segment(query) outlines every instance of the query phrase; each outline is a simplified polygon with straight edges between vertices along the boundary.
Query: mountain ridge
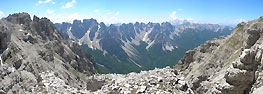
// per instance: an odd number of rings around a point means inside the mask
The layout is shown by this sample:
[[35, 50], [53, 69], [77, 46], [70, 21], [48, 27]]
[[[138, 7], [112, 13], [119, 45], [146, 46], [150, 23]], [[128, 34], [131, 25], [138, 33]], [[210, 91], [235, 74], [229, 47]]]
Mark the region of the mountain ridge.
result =
[[[0, 89], [8, 93], [29, 93], [36, 92], [48, 85], [43, 82], [45, 73], [51, 72], [53, 73], [62, 80], [68, 85], [78, 88], [81, 87], [86, 86], [85, 79], [81, 76], [88, 75], [92, 75], [96, 73], [95, 67], [95, 63], [92, 59], [84, 58], [84, 55], [81, 51], [80, 47], [77, 43], [73, 43], [69, 41], [63, 36], [60, 33], [49, 19], [45, 18], [39, 18], [34, 15], [32, 21], [29, 13], [17, 13], [9, 15], [8, 17], [0, 19], [0, 55], [1, 60], [0, 71]], [[86, 55], [90, 55], [87, 52]]]
[[[56, 27], [69, 38], [78, 43], [82, 44], [83, 49], [87, 49], [83, 52], [93, 53], [91, 54], [94, 55], [96, 63], [105, 66], [99, 69], [106, 70], [110, 70], [103, 72], [110, 73], [127, 73], [136, 71], [153, 69], [156, 67], [162, 68], [162, 67], [175, 65], [178, 60], [183, 57], [185, 51], [193, 48], [210, 39], [217, 38], [220, 36], [231, 34], [232, 28], [227, 26], [222, 26], [214, 24], [197, 24], [184, 21], [185, 22], [181, 24], [173, 25], [169, 22], [157, 23], [153, 23], [149, 22], [148, 24], [142, 23], [132, 23], [116, 25], [112, 24], [107, 26], [102, 22], [98, 23], [95, 19], [84, 19], [83, 21], [79, 20], [74, 20], [72, 24], [70, 23], [57, 23]], [[196, 40], [196, 42], [192, 41], [191, 37]], [[118, 63], [119, 66], [114, 65], [114, 63]], [[96, 53], [100, 50], [100, 54]], [[104, 55], [109, 54], [108, 57]], [[99, 57], [105, 57], [103, 58], [97, 58]], [[115, 70], [111, 68], [117, 68]], [[125, 71], [127, 69], [130, 71]]]

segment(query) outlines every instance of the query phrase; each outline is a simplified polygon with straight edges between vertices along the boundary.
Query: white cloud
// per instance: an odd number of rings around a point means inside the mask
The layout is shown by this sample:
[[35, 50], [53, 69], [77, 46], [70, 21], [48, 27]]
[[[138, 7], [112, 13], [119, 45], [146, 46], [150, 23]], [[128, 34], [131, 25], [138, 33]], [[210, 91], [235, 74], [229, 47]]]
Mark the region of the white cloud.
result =
[[120, 12], [118, 11], [114, 14], [118, 16], [120, 15]]
[[52, 14], [54, 11], [55, 10], [47, 9], [46, 12], [48, 14]]
[[51, 0], [47, 0], [41, 1], [43, 0], [37, 0], [39, 1], [35, 4], [37, 5], [49, 3], [55, 4], [55, 2]]
[[4, 15], [4, 14], [1, 10], [0, 12], [0, 16]]
[[69, 8], [73, 7], [73, 6], [76, 1], [77, 0], [72, 0], [71, 2], [67, 2], [66, 4], [61, 7], [63, 8]]
[[194, 22], [196, 20], [192, 18], [186, 18], [186, 20], [190, 22]]
[[98, 9], [95, 9], [94, 12], [97, 13], [101, 10]]
[[54, 0], [52, 3], [53, 4], [55, 4]]
[[[172, 22], [176, 20], [180, 22], [184, 22], [182, 21], [186, 20], [190, 22], [196, 22], [196, 20], [192, 18], [186, 18], [178, 17], [176, 16], [177, 12], [175, 11], [174, 11], [169, 15], [172, 20]], [[178, 11], [182, 11], [182, 9], [178, 9]]]
[[142, 19], [138, 18], [135, 18], [134, 21], [137, 22], [142, 22]]
[[129, 23], [142, 22], [146, 23], [151, 22], [157, 23], [157, 22], [159, 23], [164, 22], [169, 20], [170, 19], [163, 18], [159, 19], [153, 18], [133, 18], [127, 17], [117, 16], [115, 13], [117, 12], [112, 12], [112, 14], [98, 15], [85, 15], [77, 13], [73, 13], [59, 14], [52, 13], [52, 14], [45, 16], [48, 18], [53, 22], [55, 23], [68, 22], [72, 23], [73, 21], [73, 20], [77, 19], [80, 20], [93, 18], [97, 20], [99, 22], [105, 22], [103, 23], [108, 24], [125, 23]]
[[176, 11], [174, 11], [170, 14], [170, 18], [174, 20], [177, 19], [176, 15]]
[[70, 22], [70, 23], [74, 21], [72, 20], [77, 20], [75, 19], [81, 20], [85, 18], [89, 18], [87, 16], [83, 16], [78, 13], [71, 13], [67, 14], [56, 14], [48, 15], [47, 18], [49, 18], [52, 22], [57, 23], [66, 22]]
[[233, 26], [238, 24], [242, 22], [247, 22], [247, 20], [242, 18], [238, 19], [234, 19], [224, 18], [210, 19], [212, 18], [208, 18], [204, 19], [195, 19], [194, 21], [197, 23], [209, 24], [213, 24], [228, 25]]
[[238, 19], [235, 21], [238, 23], [245, 22], [246, 20], [242, 18]]

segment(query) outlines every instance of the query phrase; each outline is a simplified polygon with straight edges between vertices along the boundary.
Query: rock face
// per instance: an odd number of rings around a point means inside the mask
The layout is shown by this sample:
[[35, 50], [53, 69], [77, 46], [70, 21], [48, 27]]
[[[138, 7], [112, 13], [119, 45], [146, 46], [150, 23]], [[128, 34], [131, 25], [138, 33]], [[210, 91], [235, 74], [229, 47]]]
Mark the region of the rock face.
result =
[[191, 51], [188, 51], [183, 59], [180, 60], [179, 64], [176, 65], [176, 68], [179, 69], [182, 74], [185, 78], [189, 87], [196, 93], [207, 94], [248, 94], [250, 93], [259, 94], [259, 92], [263, 90], [262, 77], [262, 70], [263, 62], [262, 57], [263, 45], [262, 40], [263, 42], [263, 19], [261, 16], [259, 19], [253, 20], [246, 23], [242, 23], [238, 24], [231, 35], [226, 37], [222, 37], [219, 39], [208, 41], [204, 44], [198, 47]]
[[[0, 21], [0, 63], [1, 61], [0, 70], [0, 88], [1, 92], [5, 92], [10, 94], [25, 93], [32, 93], [37, 91], [42, 92], [49, 91], [48, 86], [45, 82], [46, 78], [43, 73], [54, 73], [58, 79], [63, 80], [66, 85], [75, 87], [76, 88], [85, 88], [86, 86], [85, 80], [83, 76], [87, 75], [91, 75], [95, 73], [94, 64], [93, 60], [84, 58], [84, 54], [81, 51], [80, 47], [77, 43], [73, 43], [69, 41], [63, 36], [58, 31], [54, 25], [49, 19], [45, 18], [39, 18], [35, 16], [31, 19], [29, 14], [25, 13], [18, 13], [7, 16], [7, 18], [2, 18]], [[44, 87], [42, 88], [35, 89], [35, 87], [39, 87], [44, 85]]]

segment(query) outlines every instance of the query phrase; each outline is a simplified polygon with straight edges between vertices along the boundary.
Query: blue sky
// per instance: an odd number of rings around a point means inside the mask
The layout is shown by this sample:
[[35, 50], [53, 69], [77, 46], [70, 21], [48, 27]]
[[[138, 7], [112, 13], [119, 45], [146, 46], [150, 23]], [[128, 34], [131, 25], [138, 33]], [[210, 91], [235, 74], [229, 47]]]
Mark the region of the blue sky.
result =
[[48, 17], [51, 21], [56, 22], [63, 22], [65, 21], [70, 22], [75, 19], [96, 18], [99, 22], [112, 23], [125, 23], [138, 21], [141, 22], [158, 22], [171, 21], [176, 19], [183, 20], [189, 20], [193, 22], [202, 23], [211, 23], [218, 24], [231, 25], [236, 24], [240, 22], [255, 19], [260, 17], [258, 16], [263, 16], [263, 0], [2, 0], [0, 4], [0, 17], [5, 17], [12, 13], [23, 12], [27, 12], [32, 15], [36, 15], [40, 17]]

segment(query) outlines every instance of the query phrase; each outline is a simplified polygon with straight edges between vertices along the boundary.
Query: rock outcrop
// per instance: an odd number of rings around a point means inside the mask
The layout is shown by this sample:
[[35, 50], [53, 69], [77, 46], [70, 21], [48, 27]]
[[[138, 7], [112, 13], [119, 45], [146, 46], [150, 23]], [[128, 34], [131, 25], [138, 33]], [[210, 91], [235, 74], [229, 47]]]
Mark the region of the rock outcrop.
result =
[[160, 94], [181, 94], [186, 93], [190, 94], [194, 92], [189, 88], [184, 79], [184, 77], [180, 77], [177, 72], [177, 71], [169, 67], [165, 67], [167, 68], [159, 69], [157, 68], [153, 70], [147, 71], [142, 71], [139, 73], [120, 74], [102, 74], [96, 75], [89, 77], [90, 80], [95, 79], [100, 82], [104, 83], [101, 87], [94, 91], [89, 93], [101, 94], [105, 94], [103, 93], [110, 94]]
[[[94, 64], [93, 60], [84, 58], [84, 56], [81, 52], [80, 46], [76, 43], [69, 41], [63, 36], [58, 31], [54, 25], [49, 19], [45, 18], [39, 18], [34, 16], [32, 20], [29, 14], [25, 13], [17, 13], [8, 16], [7, 18], [2, 18], [0, 21], [0, 63], [1, 61], [0, 70], [0, 88], [1, 92], [5, 92], [9, 94], [41, 92], [48, 91], [47, 85], [42, 81], [47, 79], [41, 74], [48, 72], [51, 72], [55, 74], [58, 79], [64, 80], [65, 84], [71, 86], [75, 88], [85, 88], [87, 83], [84, 79], [85, 75], [91, 75], [95, 73]], [[43, 86], [43, 83], [46, 87], [35, 89], [35, 87]]]
[[259, 94], [259, 92], [263, 90], [262, 77], [262, 68], [263, 62], [262, 57], [263, 45], [262, 40], [263, 42], [263, 19], [261, 16], [259, 19], [253, 20], [246, 23], [243, 22], [237, 25], [237, 26], [231, 35], [226, 37], [221, 37], [220, 39], [216, 39], [209, 41], [202, 45], [196, 48], [192, 51], [188, 51], [183, 59], [182, 58], [176, 66], [185, 78], [189, 87], [196, 93], [200, 94], [248, 94], [250, 93]]

